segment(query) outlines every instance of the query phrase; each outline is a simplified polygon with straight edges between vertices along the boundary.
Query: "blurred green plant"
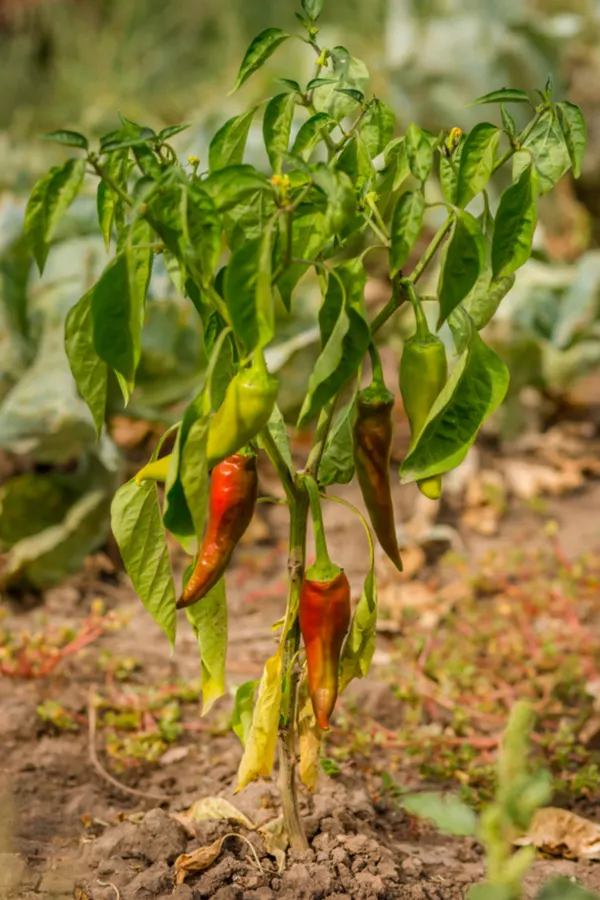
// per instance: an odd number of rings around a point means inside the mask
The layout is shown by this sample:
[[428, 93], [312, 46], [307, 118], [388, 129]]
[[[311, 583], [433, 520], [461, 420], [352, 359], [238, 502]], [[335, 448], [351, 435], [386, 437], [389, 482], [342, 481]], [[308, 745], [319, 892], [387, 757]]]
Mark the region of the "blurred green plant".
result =
[[[497, 764], [497, 787], [494, 799], [479, 816], [456, 795], [439, 793], [395, 794], [403, 808], [412, 815], [432, 822], [442, 831], [454, 835], [475, 837], [485, 846], [486, 880], [470, 888], [467, 895], [468, 900], [520, 900], [523, 896], [523, 881], [536, 856], [536, 851], [530, 845], [514, 850], [514, 841], [527, 832], [535, 812], [549, 802], [552, 792], [550, 773], [543, 769], [531, 770], [528, 763], [530, 737], [535, 717], [529, 706], [520, 702], [514, 706], [502, 741]], [[553, 878], [545, 884], [536, 896], [536, 900], [597, 900], [598, 895], [584, 889], [566, 878]]]

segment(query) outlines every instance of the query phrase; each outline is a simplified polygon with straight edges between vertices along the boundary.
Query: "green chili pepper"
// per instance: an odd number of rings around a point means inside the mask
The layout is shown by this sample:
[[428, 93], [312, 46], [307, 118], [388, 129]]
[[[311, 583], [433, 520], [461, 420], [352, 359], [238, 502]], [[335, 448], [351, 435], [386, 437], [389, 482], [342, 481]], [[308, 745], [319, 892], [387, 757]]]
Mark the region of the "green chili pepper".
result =
[[[404, 406], [409, 421], [411, 432], [411, 447], [415, 444], [424, 426], [430, 411], [446, 382], [448, 374], [446, 353], [443, 341], [431, 333], [419, 301], [413, 290], [411, 298], [415, 312], [417, 328], [414, 336], [405, 343], [400, 364], [400, 388]], [[441, 475], [435, 475], [417, 482], [419, 488], [424, 495], [431, 499], [438, 499], [441, 494]]]
[[275, 405], [278, 389], [278, 380], [267, 371], [262, 351], [258, 350], [254, 355], [252, 365], [248, 368], [240, 370], [229, 384], [222, 404], [211, 420], [209, 429], [207, 453], [210, 468], [239, 450], [257, 435], [266, 426]]
[[[208, 470], [212, 470], [218, 463], [240, 450], [264, 428], [268, 421], [275, 405], [278, 389], [278, 380], [267, 371], [262, 351], [256, 351], [251, 367], [240, 370], [228, 386], [223, 403], [211, 419], [209, 427], [207, 452]], [[145, 480], [165, 482], [171, 458], [170, 454], [145, 465], [135, 476], [135, 481], [139, 485]]]
[[329, 728], [329, 720], [335, 706], [338, 693], [338, 671], [342, 645], [350, 623], [350, 587], [347, 577], [341, 568], [331, 561], [326, 544], [318, 489], [314, 480], [308, 475], [304, 481], [309, 494], [313, 519], [317, 561], [306, 570], [301, 587], [299, 603], [299, 623], [306, 651], [307, 670], [309, 689], [314, 712], [319, 726], [325, 730]]
[[403, 571], [398, 547], [390, 482], [390, 462], [392, 438], [392, 411], [394, 404], [394, 396], [385, 386], [380, 362], [374, 346], [371, 351], [373, 362], [373, 381], [367, 388], [359, 392], [357, 398], [357, 411], [353, 429], [355, 466], [362, 494], [373, 528], [382, 547], [398, 570]]

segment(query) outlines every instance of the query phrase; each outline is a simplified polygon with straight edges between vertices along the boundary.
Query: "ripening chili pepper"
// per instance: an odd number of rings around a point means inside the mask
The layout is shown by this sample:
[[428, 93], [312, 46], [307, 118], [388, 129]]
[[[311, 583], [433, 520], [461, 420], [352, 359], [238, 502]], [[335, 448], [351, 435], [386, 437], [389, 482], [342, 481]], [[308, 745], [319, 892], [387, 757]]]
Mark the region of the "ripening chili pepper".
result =
[[398, 569], [402, 572], [402, 564], [398, 547], [390, 482], [390, 463], [392, 439], [392, 411], [394, 404], [394, 396], [385, 386], [377, 351], [372, 347], [373, 381], [368, 387], [358, 393], [356, 418], [353, 427], [355, 467], [363, 498], [374, 530], [383, 549]]
[[305, 482], [309, 495], [313, 517], [316, 551], [316, 562], [306, 570], [301, 586], [299, 604], [299, 621], [306, 652], [308, 683], [313, 709], [319, 726], [325, 730], [329, 728], [329, 720], [335, 706], [338, 692], [338, 671], [342, 645], [350, 623], [350, 586], [344, 571], [332, 562], [327, 551], [318, 491], [315, 481], [307, 475]]
[[135, 474], [135, 481], [138, 486], [145, 480], [150, 480], [164, 482], [167, 476], [172, 454], [170, 454], [150, 462]]
[[229, 563], [235, 547], [248, 527], [253, 516], [257, 498], [258, 484], [256, 456], [236, 453], [214, 467], [211, 478], [207, 524], [202, 546], [193, 571], [177, 604], [177, 608], [184, 608], [194, 604], [207, 594], [223, 575]]
[[257, 435], [266, 426], [275, 405], [278, 389], [278, 380], [267, 371], [262, 351], [258, 350], [254, 355], [252, 365], [240, 371], [229, 384], [222, 404], [211, 420], [209, 429], [207, 453], [210, 468], [238, 451]]
[[[414, 445], [422, 430], [430, 411], [446, 382], [448, 373], [445, 347], [441, 340], [430, 332], [424, 313], [413, 290], [411, 294], [416, 318], [416, 330], [414, 336], [405, 343], [400, 364], [400, 388], [404, 406], [410, 424], [412, 445]], [[424, 495], [431, 499], [438, 499], [441, 494], [441, 475], [435, 475], [416, 482]]]
[[[209, 426], [207, 453], [207, 460], [209, 472], [223, 460], [236, 453], [258, 434], [267, 423], [274, 408], [278, 390], [278, 380], [269, 374], [261, 351], [257, 351], [250, 367], [242, 370], [234, 377], [228, 386], [223, 403], [211, 419]], [[145, 480], [166, 481], [171, 458], [170, 454], [145, 465], [135, 476], [135, 482], [139, 485]]]

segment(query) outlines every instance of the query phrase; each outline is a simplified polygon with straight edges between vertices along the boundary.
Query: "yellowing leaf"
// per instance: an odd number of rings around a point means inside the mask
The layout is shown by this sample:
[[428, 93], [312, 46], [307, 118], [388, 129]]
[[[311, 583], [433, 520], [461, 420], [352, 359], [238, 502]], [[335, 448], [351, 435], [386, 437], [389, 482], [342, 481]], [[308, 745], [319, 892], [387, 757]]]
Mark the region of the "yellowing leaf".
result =
[[195, 801], [190, 808], [185, 814], [186, 817], [194, 821], [199, 821], [215, 819], [230, 819], [241, 822], [246, 828], [253, 830], [254, 826], [250, 819], [246, 816], [225, 798], [211, 796]]
[[316, 788], [319, 771], [319, 761], [322, 736], [322, 732], [317, 723], [308, 689], [306, 678], [303, 677], [299, 690], [298, 725], [298, 735], [300, 756], [298, 769], [300, 777], [305, 786], [312, 792]]
[[280, 707], [282, 691], [282, 666], [281, 649], [274, 656], [267, 660], [260, 685], [252, 722], [245, 749], [238, 772], [238, 791], [260, 777], [268, 777], [271, 773], [274, 764], [279, 722]]

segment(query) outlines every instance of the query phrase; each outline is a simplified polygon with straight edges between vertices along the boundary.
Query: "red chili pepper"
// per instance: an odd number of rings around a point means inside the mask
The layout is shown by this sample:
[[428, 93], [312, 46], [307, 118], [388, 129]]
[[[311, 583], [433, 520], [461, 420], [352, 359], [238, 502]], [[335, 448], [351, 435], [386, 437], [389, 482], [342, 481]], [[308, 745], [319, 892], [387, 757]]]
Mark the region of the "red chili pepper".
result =
[[350, 585], [344, 572], [330, 560], [326, 545], [318, 490], [315, 481], [307, 477], [305, 483], [309, 492], [313, 518], [317, 558], [315, 564], [305, 572], [300, 592], [299, 609], [300, 627], [305, 646], [309, 689], [314, 712], [319, 726], [325, 730], [329, 728], [329, 720], [335, 706], [338, 692], [338, 671], [342, 645], [350, 623]]
[[217, 465], [212, 472], [210, 488], [208, 520], [202, 546], [193, 572], [176, 607], [181, 609], [194, 604], [207, 594], [223, 575], [229, 563], [235, 547], [248, 527], [253, 516], [257, 498], [258, 484], [256, 456], [236, 453]]
[[402, 564], [398, 547], [390, 482], [390, 463], [392, 439], [392, 411], [394, 404], [394, 396], [385, 386], [378, 356], [373, 347], [372, 353], [374, 377], [371, 385], [359, 393], [357, 399], [357, 413], [354, 425], [354, 460], [359, 483], [372, 525], [381, 546], [398, 570], [402, 572]]

